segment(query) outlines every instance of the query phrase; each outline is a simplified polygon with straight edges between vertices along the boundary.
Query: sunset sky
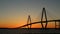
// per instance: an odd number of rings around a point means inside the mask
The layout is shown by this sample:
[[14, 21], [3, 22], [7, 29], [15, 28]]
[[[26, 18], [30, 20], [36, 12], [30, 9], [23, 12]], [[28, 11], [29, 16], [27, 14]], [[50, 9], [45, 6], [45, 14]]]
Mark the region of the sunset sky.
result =
[[[60, 19], [60, 0], [0, 0], [0, 28], [15, 28], [21, 26], [25, 24], [27, 24], [28, 15], [30, 15], [32, 20], [32, 22], [36, 22], [41, 20], [41, 15], [43, 7], [45, 7], [47, 14], [48, 21], [49, 20], [53, 20]], [[37, 23], [38, 24], [34, 24], [33, 23], [32, 28], [40, 28], [41, 26], [41, 24]], [[53, 28], [54, 28], [54, 22], [48, 23], [48, 26], [46, 27]]]

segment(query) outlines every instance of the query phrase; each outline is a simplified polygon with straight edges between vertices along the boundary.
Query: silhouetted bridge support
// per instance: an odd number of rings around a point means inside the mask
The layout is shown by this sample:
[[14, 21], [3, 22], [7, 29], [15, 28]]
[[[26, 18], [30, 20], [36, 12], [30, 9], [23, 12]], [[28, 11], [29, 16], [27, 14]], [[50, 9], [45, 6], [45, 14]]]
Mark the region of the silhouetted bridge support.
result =
[[[60, 30], [60, 20], [58, 20], [56, 21], [55, 22], [55, 28], [57, 28], [57, 25]], [[58, 25], [57, 23], [58, 22]]]
[[[31, 28], [32, 24], [41, 23], [42, 28], [44, 29], [48, 28], [47, 27], [48, 22], [55, 22], [55, 29], [56, 27], [56, 26], [59, 26], [59, 29], [60, 27], [60, 19], [56, 20], [47, 20], [47, 16], [45, 8], [43, 8], [41, 17], [41, 21], [37, 22], [31, 22], [31, 19], [29, 14], [27, 24], [24, 25], [19, 28], [27, 26], [29, 28]], [[45, 21], [43, 21], [43, 15], [45, 17]], [[58, 21], [59, 23], [59, 25], [58, 25], [57, 24]], [[45, 26], [42, 24], [45, 23]], [[29, 22], [30, 22], [30, 23], [29, 24]], [[29, 25], [30, 25], [30, 26], [29, 27]]]
[[[27, 24], [30, 24], [31, 23], [31, 19], [30, 15], [28, 15], [28, 19]], [[33, 24], [29, 25], [26, 27], [31, 28], [31, 25]]]
[[[42, 28], [47, 28], [47, 23], [48, 24], [47, 20], [47, 16], [45, 8], [43, 8], [41, 18], [41, 22]], [[45, 16], [45, 22], [46, 20], [45, 24], [46, 24], [44, 27], [43, 24], [43, 16]]]
[[59, 29], [60, 27], [60, 20], [59, 22]]

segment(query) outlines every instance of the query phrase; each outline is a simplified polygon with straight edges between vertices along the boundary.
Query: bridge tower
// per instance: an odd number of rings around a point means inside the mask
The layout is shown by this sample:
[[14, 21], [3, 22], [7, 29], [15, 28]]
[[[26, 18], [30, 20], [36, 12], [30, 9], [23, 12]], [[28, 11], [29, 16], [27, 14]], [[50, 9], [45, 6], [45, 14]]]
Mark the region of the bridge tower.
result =
[[[47, 26], [48, 21], [47, 23], [47, 17], [45, 8], [43, 8], [41, 18], [41, 22], [42, 28], [46, 28]], [[46, 23], [45, 22], [45, 27], [44, 27], [42, 22], [43, 20], [43, 15], [45, 17]]]
[[[29, 14], [28, 17], [27, 24], [31, 24], [31, 18]], [[29, 28], [31, 28], [31, 25], [26, 26]]]

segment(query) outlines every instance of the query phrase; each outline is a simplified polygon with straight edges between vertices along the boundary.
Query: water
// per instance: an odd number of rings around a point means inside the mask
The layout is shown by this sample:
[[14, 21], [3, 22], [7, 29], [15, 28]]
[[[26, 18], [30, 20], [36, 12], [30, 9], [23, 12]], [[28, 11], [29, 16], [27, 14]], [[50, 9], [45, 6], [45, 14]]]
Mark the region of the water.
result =
[[0, 34], [23, 34], [27, 33], [25, 34], [32, 33], [60, 33], [60, 29], [38, 29], [34, 28], [36, 29], [33, 28], [33, 29], [22, 28], [20, 29], [0, 29]]

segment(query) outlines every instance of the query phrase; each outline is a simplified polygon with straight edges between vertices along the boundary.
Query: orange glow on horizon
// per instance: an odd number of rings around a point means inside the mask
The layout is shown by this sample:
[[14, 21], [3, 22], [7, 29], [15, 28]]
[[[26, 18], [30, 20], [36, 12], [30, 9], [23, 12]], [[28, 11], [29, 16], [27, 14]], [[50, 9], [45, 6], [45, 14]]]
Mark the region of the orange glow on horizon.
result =
[[[4, 21], [4, 23], [3, 22], [2, 20], [1, 24], [2, 22], [2, 26], [0, 23], [0, 28], [16, 28], [24, 25], [27, 24], [27, 20], [25, 16], [25, 19], [21, 18], [20, 19], [18, 18], [14, 20], [13, 18], [11, 21], [11, 19]], [[50, 22], [49, 24], [48, 22], [47, 28], [55, 28], [55, 23], [54, 22]], [[42, 28], [41, 23], [36, 23], [38, 24], [34, 24], [33, 23], [32, 28], [41, 28], [41, 26]], [[35, 22], [37, 21], [39, 21], [35, 19], [31, 21]], [[5, 23], [7, 24], [3, 24]], [[25, 28], [26, 28], [26, 27], [25, 26]]]

